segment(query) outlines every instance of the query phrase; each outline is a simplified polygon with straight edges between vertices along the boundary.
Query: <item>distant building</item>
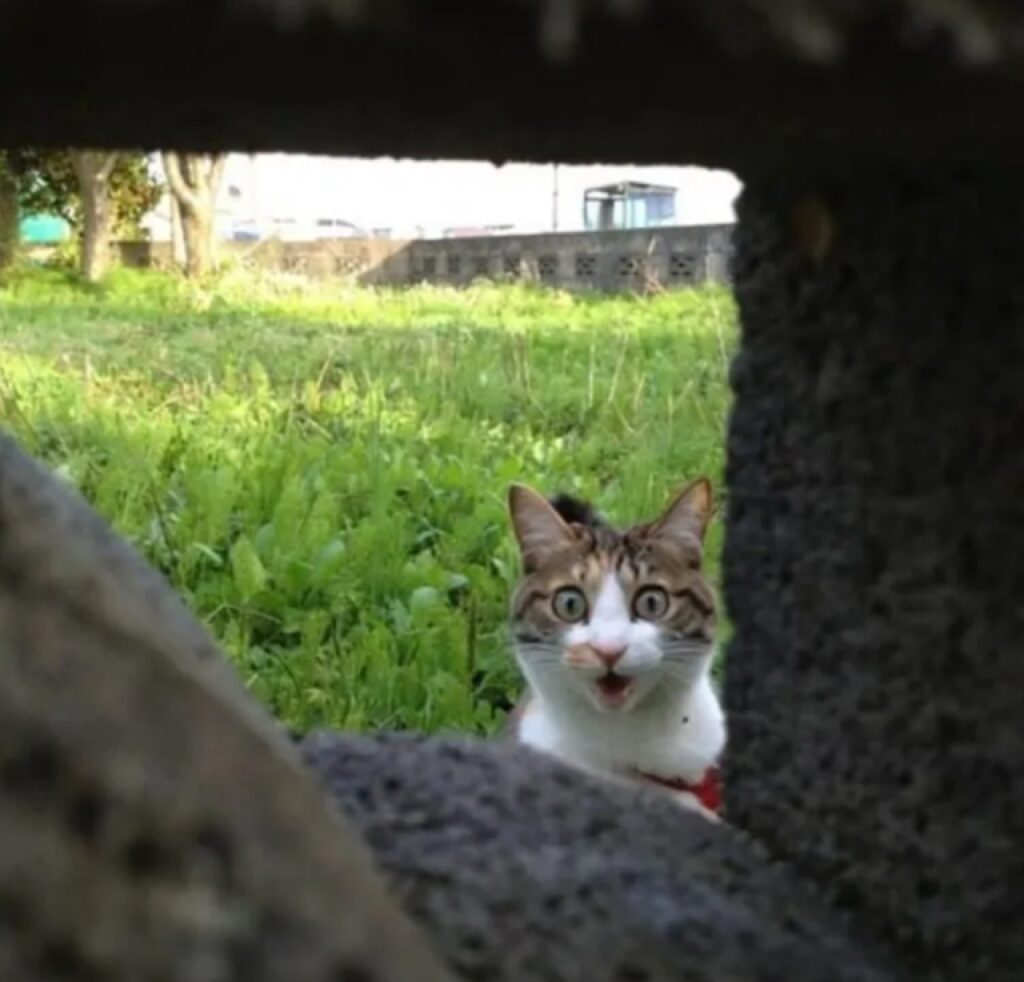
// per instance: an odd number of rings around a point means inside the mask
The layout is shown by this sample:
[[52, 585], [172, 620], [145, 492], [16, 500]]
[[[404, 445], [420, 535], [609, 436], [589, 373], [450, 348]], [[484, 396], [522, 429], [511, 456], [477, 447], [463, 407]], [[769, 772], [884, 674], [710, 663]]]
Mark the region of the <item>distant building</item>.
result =
[[676, 187], [627, 180], [588, 189], [584, 192], [584, 229], [589, 230], [601, 230], [656, 227], [673, 224], [676, 218]]

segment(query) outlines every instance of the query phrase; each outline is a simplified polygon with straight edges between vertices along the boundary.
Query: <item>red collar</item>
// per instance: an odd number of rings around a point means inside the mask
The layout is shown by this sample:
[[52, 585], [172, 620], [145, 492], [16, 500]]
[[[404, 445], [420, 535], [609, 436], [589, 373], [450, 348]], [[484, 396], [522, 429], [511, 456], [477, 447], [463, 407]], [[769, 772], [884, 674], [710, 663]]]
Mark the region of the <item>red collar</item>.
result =
[[692, 782], [679, 778], [667, 778], [647, 772], [640, 771], [636, 772], [641, 778], [669, 789], [679, 792], [686, 792], [695, 796], [703, 807], [715, 814], [719, 813], [722, 801], [720, 771], [716, 765], [708, 768], [698, 782]]

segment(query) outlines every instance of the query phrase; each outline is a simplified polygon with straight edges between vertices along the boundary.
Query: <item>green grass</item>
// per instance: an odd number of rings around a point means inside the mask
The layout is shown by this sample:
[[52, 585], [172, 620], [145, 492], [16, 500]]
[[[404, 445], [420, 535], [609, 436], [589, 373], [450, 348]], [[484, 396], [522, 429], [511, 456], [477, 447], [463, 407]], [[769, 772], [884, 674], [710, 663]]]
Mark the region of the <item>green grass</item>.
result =
[[[518, 566], [504, 511], [505, 486], [517, 480], [591, 496], [613, 519], [652, 517], [679, 482], [704, 472], [721, 481], [723, 425], [729, 402], [725, 368], [734, 342], [735, 314], [730, 296], [719, 288], [685, 291], [648, 298], [583, 298], [511, 285], [375, 291], [237, 272], [202, 287], [155, 273], [118, 272], [102, 289], [87, 289], [57, 271], [11, 273], [0, 286], [0, 410], [5, 427], [66, 478], [162, 571], [227, 649], [249, 686], [289, 724], [489, 731], [518, 684], [505, 637], [505, 609]], [[720, 527], [711, 534], [710, 564], [717, 575]]]

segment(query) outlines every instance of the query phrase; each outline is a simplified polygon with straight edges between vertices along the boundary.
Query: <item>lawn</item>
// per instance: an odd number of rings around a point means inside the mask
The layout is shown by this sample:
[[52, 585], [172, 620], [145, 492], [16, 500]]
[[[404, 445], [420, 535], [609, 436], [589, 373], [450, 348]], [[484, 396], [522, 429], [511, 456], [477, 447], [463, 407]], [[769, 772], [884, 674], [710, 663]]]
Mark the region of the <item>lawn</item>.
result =
[[[581, 297], [513, 285], [373, 291], [235, 271], [201, 287], [157, 273], [119, 271], [100, 290], [85, 288], [58, 270], [11, 273], [0, 284], [0, 417], [28, 449], [62, 474], [169, 579], [233, 658], [249, 687], [294, 727], [454, 729], [487, 732], [497, 725], [518, 685], [503, 622], [518, 563], [505, 516], [505, 489], [512, 480], [589, 496], [614, 520], [652, 517], [678, 483], [704, 472], [721, 482], [729, 357], [736, 337], [732, 297], [717, 287], [648, 297]], [[710, 567], [717, 576], [720, 522], [710, 538]]]

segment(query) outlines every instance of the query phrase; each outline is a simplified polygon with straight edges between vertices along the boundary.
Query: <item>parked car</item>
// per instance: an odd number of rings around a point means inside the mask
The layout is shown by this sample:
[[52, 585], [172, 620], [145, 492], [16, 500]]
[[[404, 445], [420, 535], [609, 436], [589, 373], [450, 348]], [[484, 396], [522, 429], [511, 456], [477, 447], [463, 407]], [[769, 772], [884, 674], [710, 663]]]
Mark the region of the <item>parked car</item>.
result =
[[321, 218], [314, 221], [313, 239], [361, 238], [367, 237], [366, 231], [349, 221], [337, 218]]
[[244, 220], [237, 220], [233, 223], [231, 235], [231, 239], [235, 241], [249, 242], [258, 241], [264, 237], [258, 224], [255, 220], [246, 219]]
[[258, 221], [254, 219], [236, 219], [232, 225], [231, 238], [236, 241], [251, 242], [273, 239], [282, 241], [299, 242], [333, 239], [367, 237], [367, 232], [355, 224], [343, 219], [331, 218], [323, 218], [312, 221], [286, 217], [280, 217]]

